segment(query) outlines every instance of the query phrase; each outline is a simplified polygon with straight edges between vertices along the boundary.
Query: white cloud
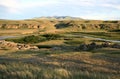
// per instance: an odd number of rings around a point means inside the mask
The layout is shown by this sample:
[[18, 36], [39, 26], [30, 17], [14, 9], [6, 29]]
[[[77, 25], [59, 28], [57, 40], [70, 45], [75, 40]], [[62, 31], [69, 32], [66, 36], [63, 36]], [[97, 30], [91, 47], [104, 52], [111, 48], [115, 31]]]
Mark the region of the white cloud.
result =
[[30, 1], [21, 3], [21, 7], [24, 8], [39, 7], [40, 7], [52, 5], [57, 3], [57, 1], [53, 0], [54, 1], [48, 0], [43, 1], [45, 0], [41, 1], [43, 0], [41, 0], [37, 0], [39, 1]]
[[106, 4], [101, 5], [105, 7], [118, 9], [120, 10], [120, 5], [116, 4], [110, 4], [106, 3]]
[[91, 15], [93, 16], [89, 15], [85, 15], [87, 16], [81, 16], [81, 18], [87, 19], [100, 20], [108, 18], [107, 17], [102, 15], [96, 16], [98, 15]]
[[112, 16], [100, 15], [88, 15], [86, 16], [79, 16], [82, 18], [86, 19], [99, 20], [120, 20], [120, 17]]
[[87, 7], [91, 6], [95, 6], [106, 7], [120, 9], [120, 6], [119, 5], [111, 4], [116, 1], [107, 0], [103, 0], [97, 1], [99, 0], [95, 1], [97, 0], [22, 0], [24, 1], [16, 0], [0, 0], [0, 5], [7, 7], [9, 12], [13, 13], [17, 13], [21, 12], [21, 11], [29, 8], [29, 9], [33, 7], [42, 7], [46, 6], [49, 7], [51, 5], [55, 6], [59, 5], [57, 6], [61, 5], [60, 6], [64, 5], [79, 6], [87, 6]]
[[120, 1], [116, 0], [62, 0], [64, 1], [68, 4], [72, 4], [82, 6], [89, 6], [87, 7], [92, 6], [96, 7], [97, 6], [102, 7], [106, 7], [111, 8], [120, 9]]
[[[84, 16], [86, 14], [83, 14], [83, 19], [84, 18], [97, 19], [95, 18], [100, 19], [104, 19], [109, 17], [106, 17], [107, 15], [101, 15], [105, 13], [105, 14], [108, 12], [106, 11], [105, 11], [102, 13], [95, 12], [98, 11], [97, 9], [103, 8], [103, 9], [107, 8], [111, 10], [112, 12], [113, 8], [118, 10], [116, 10], [116, 11], [120, 10], [120, 1], [116, 0], [0, 0], [0, 6], [6, 7], [4, 8], [7, 10], [7, 14], [11, 13], [12, 14], [20, 14], [24, 13], [23, 14], [28, 11], [33, 11], [33, 9], [40, 8], [40, 9], [43, 8], [43, 9], [45, 8], [50, 9], [50, 8], [48, 7], [53, 6], [51, 9], [55, 9], [54, 8], [55, 7], [59, 7], [59, 8], [62, 12], [62, 8], [63, 10], [65, 9], [66, 11], [69, 6], [71, 9], [71, 11], [69, 13], [73, 10], [72, 9], [79, 13], [82, 11], [85, 12], [86, 9], [88, 11], [86, 11], [87, 16]], [[90, 11], [94, 8], [95, 11], [94, 12], [94, 13], [98, 13], [98, 15], [93, 17], [89, 11]], [[91, 7], [91, 10], [87, 9]], [[46, 10], [41, 10], [43, 11], [47, 12], [46, 11]], [[60, 15], [56, 12], [55, 14], [58, 15], [56, 14]], [[3, 14], [5, 13], [3, 12], [2, 12]], [[82, 10], [81, 8], [82, 5]], [[79, 10], [81, 11], [76, 11]], [[85, 6], [85, 10], [84, 8]]]
[[0, 5], [6, 7], [8, 11], [8, 12], [13, 13], [18, 13], [20, 8], [18, 6], [18, 1], [16, 0], [0, 0]]
[[22, 11], [29, 8], [29, 9], [33, 7], [40, 7], [47, 6], [58, 3], [54, 0], [53, 1], [49, 0], [43, 1], [44, 0], [39, 0], [35, 1], [35, 0], [34, 1], [30, 0], [32, 1], [29, 1], [25, 0], [27, 1], [23, 0], [25, 1], [15, 0], [0, 0], [0, 5], [6, 7], [7, 7], [8, 12], [13, 13], [21, 13], [21, 11]]
[[66, 4], [72, 5], [83, 6], [92, 6], [94, 4], [93, 1], [94, 0], [87, 1], [89, 0], [60, 0], [61, 3]]

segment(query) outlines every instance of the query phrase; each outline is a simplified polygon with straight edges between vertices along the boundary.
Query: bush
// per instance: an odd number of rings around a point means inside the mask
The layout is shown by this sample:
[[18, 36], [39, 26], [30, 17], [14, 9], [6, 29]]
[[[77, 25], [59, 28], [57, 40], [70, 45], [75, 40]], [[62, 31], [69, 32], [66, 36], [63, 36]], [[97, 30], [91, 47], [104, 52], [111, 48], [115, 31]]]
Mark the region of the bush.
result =
[[120, 29], [115, 29], [117, 30], [110, 30], [110, 32], [120, 32]]
[[33, 36], [28, 36], [23, 38], [23, 41], [26, 43], [36, 43], [46, 40], [46, 38], [38, 36], [37, 36], [31, 35]]
[[118, 21], [102, 21], [105, 23], [118, 23]]
[[18, 43], [36, 43], [45, 41], [50, 40], [55, 40], [61, 37], [61, 35], [57, 34], [43, 34], [45, 35], [40, 36], [42, 35], [34, 36], [36, 35], [26, 36], [22, 38], [14, 39], [6, 39], [6, 41], [10, 41]]
[[85, 21], [85, 23], [89, 23], [91, 21], [87, 20], [89, 21]]
[[37, 45], [38, 48], [52, 48], [52, 46], [48, 45]]
[[46, 34], [42, 35], [44, 37], [48, 40], [55, 40], [62, 37], [61, 35], [57, 34]]
[[27, 36], [22, 38], [16, 39], [6, 39], [6, 41], [12, 41], [18, 43], [36, 43], [41, 42], [46, 40], [46, 38], [41, 36], [37, 36], [31, 35], [32, 36]]

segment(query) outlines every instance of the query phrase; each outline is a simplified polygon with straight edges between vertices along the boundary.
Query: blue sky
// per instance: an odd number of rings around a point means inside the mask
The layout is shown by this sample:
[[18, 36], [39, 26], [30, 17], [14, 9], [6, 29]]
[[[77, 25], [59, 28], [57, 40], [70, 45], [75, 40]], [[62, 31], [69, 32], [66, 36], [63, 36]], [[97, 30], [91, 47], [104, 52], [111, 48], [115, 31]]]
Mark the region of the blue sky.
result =
[[119, 20], [120, 18], [120, 0], [0, 0], [0, 19], [25, 19], [37, 17], [46, 16], [69, 16], [80, 17], [86, 19], [92, 19], [109, 20]]

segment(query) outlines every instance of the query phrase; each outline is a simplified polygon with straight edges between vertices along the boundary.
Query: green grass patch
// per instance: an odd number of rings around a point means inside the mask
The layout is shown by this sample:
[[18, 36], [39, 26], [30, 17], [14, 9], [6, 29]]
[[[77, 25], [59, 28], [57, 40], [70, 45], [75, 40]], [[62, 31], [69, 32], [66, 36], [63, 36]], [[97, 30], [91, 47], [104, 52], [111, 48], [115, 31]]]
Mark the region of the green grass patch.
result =
[[74, 33], [77, 34], [82, 34], [82, 36], [88, 36], [100, 38], [111, 40], [120, 40], [120, 33], [118, 32], [80, 32], [78, 33]]
[[111, 79], [107, 76], [99, 73], [94, 73], [79, 71], [75, 72], [67, 70], [67, 68], [56, 68], [49, 66], [45, 65], [47, 64], [42, 64], [41, 62], [41, 65], [37, 64], [33, 64], [28, 62], [28, 63], [13, 61], [11, 62], [5, 62], [4, 64], [0, 64], [0, 79], [9, 79], [7, 78], [12, 79]]
[[74, 45], [79, 45], [85, 42], [82, 40], [68, 40], [64, 42], [65, 44]]
[[15, 39], [6, 39], [6, 41], [12, 41], [18, 43], [26, 43], [24, 44], [29, 43], [33, 43], [31, 44], [41, 42], [46, 40], [46, 38], [41, 36], [38, 36], [32, 35], [30, 36], [26, 36], [21, 38]]
[[58, 34], [44, 34], [42, 35], [34, 35], [26, 36], [21, 38], [11, 39], [13, 38], [9, 39], [11, 38], [5, 40], [8, 41], [12, 41], [18, 43], [23, 43], [27, 44], [28, 43], [32, 44], [41, 42], [51, 40], [56, 40], [61, 38], [62, 36]]

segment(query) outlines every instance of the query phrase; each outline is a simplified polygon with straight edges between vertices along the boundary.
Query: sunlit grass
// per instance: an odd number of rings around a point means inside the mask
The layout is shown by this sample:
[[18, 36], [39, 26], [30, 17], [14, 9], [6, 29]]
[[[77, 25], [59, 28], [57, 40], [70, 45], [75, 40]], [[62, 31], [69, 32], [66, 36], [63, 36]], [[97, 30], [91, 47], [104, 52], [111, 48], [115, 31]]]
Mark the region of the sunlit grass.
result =
[[14, 29], [16, 30], [12, 29], [1, 29], [0, 31], [0, 35], [3, 35], [1, 36], [6, 35], [12, 35], [10, 36], [14, 35], [18, 35], [29, 34], [33, 33], [37, 31], [36, 29]]
[[[8, 79], [8, 77], [10, 77], [9, 79], [47, 79], [114, 79], [114, 77], [120, 78], [118, 76], [119, 70], [115, 70], [120, 66], [116, 65], [120, 62], [113, 62], [117, 59], [119, 59], [119, 57], [118, 57], [113, 60], [109, 61], [108, 57], [111, 57], [112, 56], [107, 55], [107, 58], [104, 54], [104, 50], [100, 53], [99, 49], [98, 52], [96, 49], [96, 53], [88, 52], [75, 52], [59, 51], [58, 50], [54, 51], [43, 49], [45, 50], [39, 49], [41, 50], [35, 50], [37, 51], [32, 50], [12, 52], [10, 54], [10, 52], [3, 55], [0, 55], [0, 76], [1, 79]], [[106, 51], [109, 51], [109, 49], [106, 49]], [[112, 57], [115, 57], [114, 53], [113, 55]], [[111, 67], [111, 69], [108, 68]], [[114, 69], [115, 67], [116, 69]]]
[[20, 79], [109, 79], [109, 77], [99, 73], [91, 73], [87, 71], [83, 72], [84, 71], [73, 71], [75, 70], [71, 71], [67, 70], [67, 68], [53, 68], [55, 69], [48, 67], [50, 66], [39, 66], [39, 64], [37, 65], [38, 64], [33, 64], [18, 62], [13, 62], [9, 63], [9, 62], [4, 64], [0, 64], [0, 78], [3, 79], [17, 79], [15, 78]]
[[[73, 48], [79, 47], [78, 46], [82, 43], [90, 44], [91, 42], [102, 43], [105, 41], [99, 41], [87, 38], [72, 36], [72, 34], [66, 35], [68, 34], [64, 34], [64, 36], [62, 39], [50, 40], [40, 42], [32, 45], [36, 45], [40, 48], [36, 50], [22, 50], [0, 49], [0, 79], [44, 79], [119, 79], [119, 73], [120, 69], [119, 64], [120, 58], [119, 54], [120, 49], [112, 48], [102, 48], [96, 49], [89, 51], [77, 51]], [[53, 49], [56, 47], [57, 47], [61, 49]]]

